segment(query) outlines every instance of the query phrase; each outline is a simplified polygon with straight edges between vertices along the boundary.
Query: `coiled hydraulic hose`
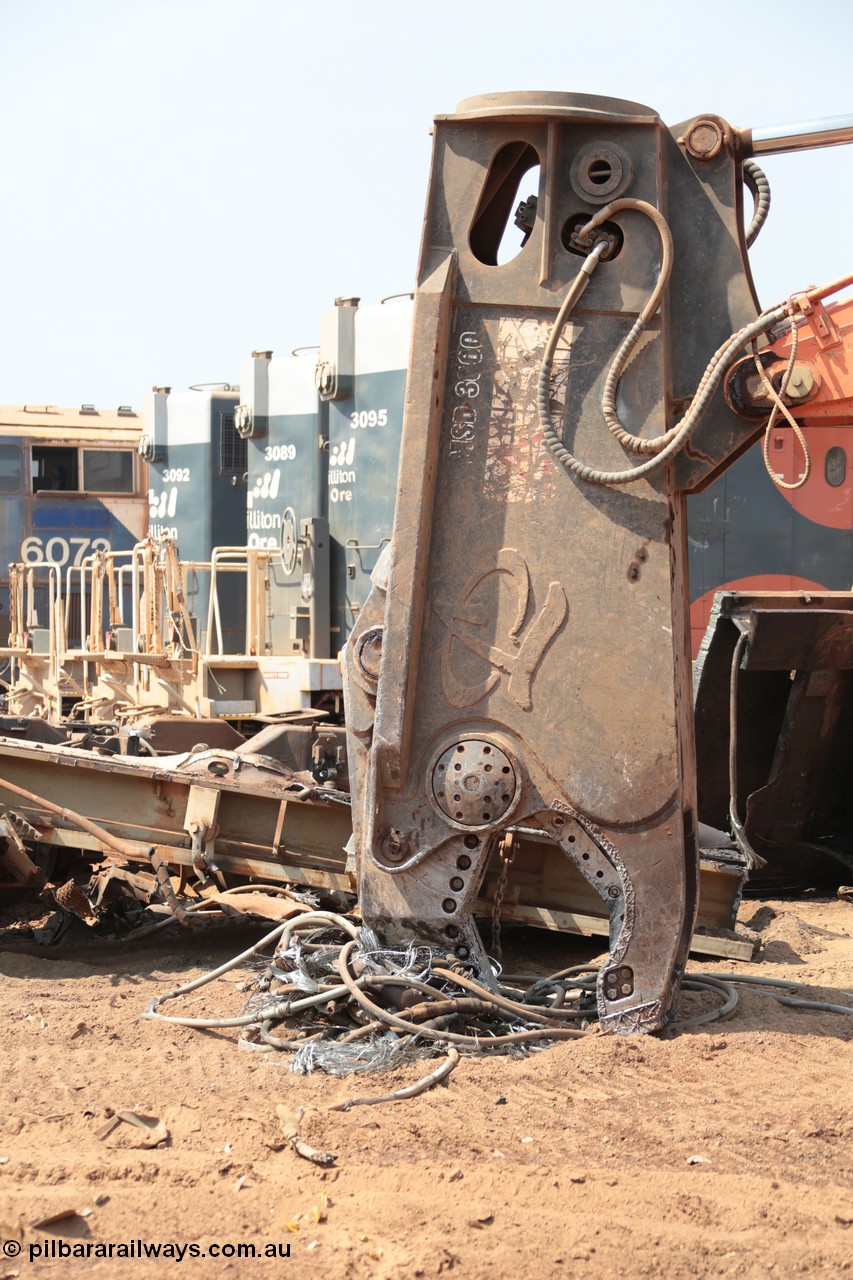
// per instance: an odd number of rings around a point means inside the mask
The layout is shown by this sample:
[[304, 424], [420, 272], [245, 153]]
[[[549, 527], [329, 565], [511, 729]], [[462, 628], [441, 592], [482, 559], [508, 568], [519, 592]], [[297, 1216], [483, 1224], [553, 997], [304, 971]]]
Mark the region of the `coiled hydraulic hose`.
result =
[[753, 196], [755, 202], [752, 219], [746, 232], [745, 239], [747, 248], [752, 246], [765, 222], [770, 208], [771, 200], [770, 186], [767, 177], [754, 159], [746, 159], [743, 163], [743, 171], [744, 181]]
[[567, 473], [587, 482], [602, 485], [621, 485], [633, 483], [660, 469], [680, 450], [694, 432], [710, 400], [716, 391], [730, 362], [747, 344], [770, 328], [786, 315], [786, 305], [780, 304], [764, 312], [756, 319], [733, 335], [714, 353], [687, 411], [679, 424], [666, 433], [668, 442], [656, 455], [637, 466], [619, 471], [606, 471], [592, 467], [575, 458], [562, 442], [551, 418], [550, 405], [550, 377], [554, 354], [564, 324], [572, 307], [582, 292], [586, 282], [576, 292], [576, 279], [556, 320], [547, 344], [541, 367], [537, 401], [540, 424], [545, 444]]
[[[605, 251], [601, 242], [593, 248], [567, 292], [550, 333], [540, 369], [537, 403], [540, 424], [548, 450], [568, 473], [590, 483], [619, 485], [633, 483], [657, 470], [670, 460], [690, 439], [734, 356], [792, 311], [786, 302], [770, 308], [725, 341], [713, 355], [682, 420], [657, 438], [641, 438], [627, 431], [619, 420], [616, 404], [618, 387], [629, 360], [659, 304], [672, 271], [673, 243], [669, 227], [661, 212], [648, 202], [629, 198], [617, 200], [598, 211], [578, 233], [580, 241], [589, 240], [594, 230], [614, 214], [628, 209], [642, 214], [654, 222], [661, 241], [661, 265], [656, 285], [636, 321], [621, 344], [607, 374], [602, 397], [602, 410], [609, 429], [623, 447], [641, 455], [650, 455], [643, 464], [619, 471], [605, 471], [580, 462], [565, 446], [552, 421], [550, 407], [550, 381], [555, 353], [563, 328]], [[770, 206], [770, 189], [765, 175], [752, 160], [744, 162], [745, 181], [756, 197], [756, 210], [747, 233], [747, 243], [752, 244], [765, 220]], [[806, 458], [804, 474], [792, 485], [773, 477], [780, 488], [799, 488], [809, 476], [810, 460], [803, 435], [759, 367], [759, 373], [774, 403], [770, 427], [780, 411], [792, 423]], [[825, 296], [848, 281], [834, 282], [814, 297]], [[793, 354], [784, 385], [793, 366]], [[765, 462], [768, 442], [765, 436]]]
[[624, 210], [633, 210], [641, 213], [654, 223], [661, 240], [661, 263], [656, 284], [637, 320], [620, 346], [608, 372], [602, 396], [602, 409], [610, 431], [623, 446], [638, 454], [650, 455], [659, 453], [678, 432], [676, 426], [657, 438], [645, 439], [632, 435], [622, 425], [619, 419], [616, 404], [618, 386], [630, 357], [656, 311], [671, 275], [674, 253], [672, 234], [664, 217], [654, 206], [645, 201], [627, 198], [615, 201], [598, 212], [579, 233], [580, 240], [587, 238], [591, 231], [609, 216]]

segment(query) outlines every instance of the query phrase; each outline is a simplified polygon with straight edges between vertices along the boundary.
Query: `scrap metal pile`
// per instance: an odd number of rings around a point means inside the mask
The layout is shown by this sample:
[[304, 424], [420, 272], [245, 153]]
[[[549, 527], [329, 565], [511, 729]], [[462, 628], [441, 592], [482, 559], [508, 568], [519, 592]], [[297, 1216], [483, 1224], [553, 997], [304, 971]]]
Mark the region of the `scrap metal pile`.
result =
[[[525, 1053], [559, 1040], [582, 1038], [599, 1030], [595, 985], [599, 966], [579, 964], [548, 975], [502, 973], [496, 961], [490, 967], [498, 982], [488, 988], [472, 978], [469, 970], [453, 957], [413, 943], [402, 952], [383, 946], [373, 931], [333, 912], [309, 911], [295, 915], [239, 955], [209, 973], [150, 1001], [145, 1018], [197, 1029], [238, 1029], [240, 1048], [256, 1052], [286, 1052], [294, 1055], [290, 1070], [301, 1075], [319, 1069], [332, 1076], [389, 1069], [404, 1063], [446, 1054], [440, 1066], [410, 1086], [378, 1097], [351, 1099], [336, 1109], [413, 1097], [445, 1079], [464, 1055]], [[669, 1023], [668, 1032], [680, 1031], [730, 1017], [738, 1006], [738, 985], [754, 985], [785, 1005], [853, 1015], [853, 1006], [793, 995], [808, 988], [798, 983], [744, 976], [692, 973], [682, 981], [682, 989], [715, 997], [713, 1007], [683, 1014]], [[183, 1016], [161, 1011], [166, 1002], [187, 996], [234, 969], [252, 963], [259, 952], [274, 945], [273, 958], [258, 977], [246, 984], [252, 991], [241, 1012], [232, 1017]], [[840, 994], [853, 1003], [853, 991]]]

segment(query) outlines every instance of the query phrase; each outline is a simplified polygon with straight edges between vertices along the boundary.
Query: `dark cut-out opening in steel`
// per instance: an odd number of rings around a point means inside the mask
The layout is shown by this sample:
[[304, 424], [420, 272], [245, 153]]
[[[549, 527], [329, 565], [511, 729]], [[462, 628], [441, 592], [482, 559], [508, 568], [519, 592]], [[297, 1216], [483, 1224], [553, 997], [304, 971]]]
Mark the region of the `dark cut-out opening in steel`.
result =
[[499, 265], [512, 259], [521, 250], [530, 232], [514, 225], [513, 218], [519, 203], [532, 193], [538, 196], [538, 181], [534, 182], [531, 170], [539, 168], [540, 158], [535, 148], [526, 141], [513, 141], [502, 145], [493, 158], [483, 187], [471, 227], [469, 242], [472, 253], [483, 265]]

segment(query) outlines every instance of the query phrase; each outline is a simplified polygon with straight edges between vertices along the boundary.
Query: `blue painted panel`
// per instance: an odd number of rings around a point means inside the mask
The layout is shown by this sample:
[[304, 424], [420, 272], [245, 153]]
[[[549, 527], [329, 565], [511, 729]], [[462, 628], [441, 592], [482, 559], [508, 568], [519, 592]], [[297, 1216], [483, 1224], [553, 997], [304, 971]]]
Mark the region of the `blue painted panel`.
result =
[[343, 645], [370, 591], [370, 576], [384, 543], [391, 537], [395, 504], [406, 377], [406, 369], [355, 375], [352, 397], [330, 406], [329, 431], [329, 513], [331, 544], [332, 651]]
[[112, 515], [100, 501], [96, 503], [84, 500], [68, 504], [54, 500], [35, 499], [32, 504], [31, 527], [34, 531], [45, 529], [53, 529], [67, 533], [76, 530], [105, 532], [115, 524]]
[[[297, 536], [301, 521], [319, 514], [316, 508], [322, 501], [318, 485], [327, 460], [318, 445], [319, 431], [318, 413], [288, 412], [286, 380], [282, 380], [280, 396], [271, 403], [266, 435], [250, 441], [247, 505], [248, 542], [250, 546], [277, 549], [281, 547], [282, 517], [288, 507], [294, 512]], [[285, 575], [279, 558], [270, 564], [268, 639], [274, 653], [283, 655], [303, 649], [292, 639], [291, 612], [301, 603], [301, 573], [298, 564], [291, 576]]]
[[[221, 466], [223, 446], [230, 460], [243, 445], [233, 428], [233, 412], [237, 395], [197, 392], [171, 394], [167, 403], [167, 437], [161, 458], [149, 468], [149, 528], [151, 535], [175, 537], [181, 561], [209, 562], [214, 547], [246, 545], [245, 471]], [[244, 646], [245, 584], [241, 576], [228, 573], [221, 578], [218, 591], [226, 652], [239, 652]], [[209, 573], [188, 569], [184, 573], [184, 585], [189, 611], [198, 620], [200, 642], [204, 643], [209, 604]]]

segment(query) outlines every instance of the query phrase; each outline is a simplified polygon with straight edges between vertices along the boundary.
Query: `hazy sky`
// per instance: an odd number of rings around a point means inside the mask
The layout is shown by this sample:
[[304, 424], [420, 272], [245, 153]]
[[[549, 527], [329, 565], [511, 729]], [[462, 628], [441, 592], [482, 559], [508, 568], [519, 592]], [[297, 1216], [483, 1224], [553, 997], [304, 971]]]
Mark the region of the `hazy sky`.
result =
[[[366, 302], [412, 287], [428, 173], [431, 117], [476, 93], [517, 89], [552, 89], [618, 96], [649, 104], [671, 125], [707, 110], [747, 127], [853, 112], [853, 2], [778, 0], [771, 4], [607, 0], [599, 5], [557, 0], [432, 0], [293, 3], [289, 0], [0, 0], [0, 114], [4, 127], [0, 227], [0, 403], [139, 405], [150, 385], [238, 379], [240, 361], [254, 348], [288, 349], [317, 341], [319, 314], [339, 295], [358, 294]], [[774, 191], [770, 218], [752, 253], [762, 303], [853, 270], [853, 146], [768, 159], [764, 164]]]

